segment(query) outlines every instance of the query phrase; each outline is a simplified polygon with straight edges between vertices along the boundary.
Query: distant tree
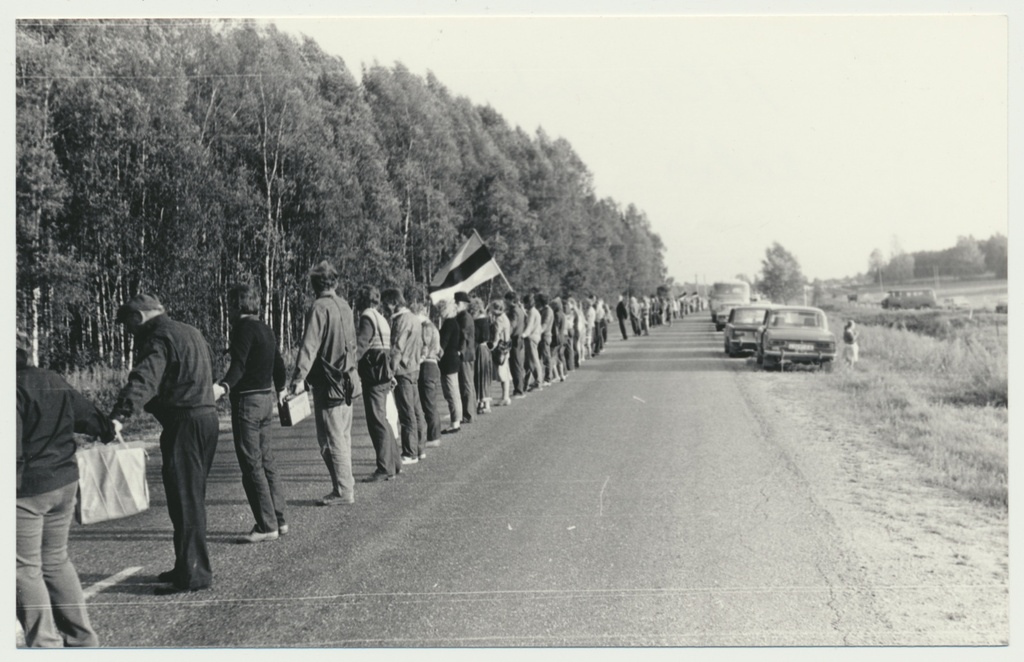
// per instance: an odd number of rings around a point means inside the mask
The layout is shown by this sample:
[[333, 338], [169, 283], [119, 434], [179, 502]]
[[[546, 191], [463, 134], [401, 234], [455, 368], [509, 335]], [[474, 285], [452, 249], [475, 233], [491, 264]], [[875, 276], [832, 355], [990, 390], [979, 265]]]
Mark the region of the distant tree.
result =
[[1008, 274], [1008, 247], [1007, 236], [997, 233], [984, 242], [979, 242], [979, 247], [984, 254], [986, 270], [993, 272], [997, 278], [1007, 278]]
[[905, 282], [913, 278], [915, 259], [912, 254], [903, 253], [893, 257], [888, 264], [883, 270], [887, 281], [891, 283], [900, 283]]
[[792, 299], [802, 299], [803, 289], [806, 280], [796, 259], [792, 254], [777, 242], [774, 242], [771, 247], [766, 250], [765, 258], [762, 262], [762, 275], [758, 289], [768, 296], [772, 301], [787, 303]]
[[978, 245], [977, 241], [971, 236], [962, 236], [958, 238], [956, 246], [949, 250], [948, 259], [949, 273], [956, 276], [968, 276], [981, 274], [986, 270], [985, 257]]
[[887, 265], [884, 255], [880, 249], [876, 248], [871, 252], [869, 259], [869, 267], [868, 272], [871, 276], [873, 280], [871, 281], [878, 283], [882, 277], [883, 271]]

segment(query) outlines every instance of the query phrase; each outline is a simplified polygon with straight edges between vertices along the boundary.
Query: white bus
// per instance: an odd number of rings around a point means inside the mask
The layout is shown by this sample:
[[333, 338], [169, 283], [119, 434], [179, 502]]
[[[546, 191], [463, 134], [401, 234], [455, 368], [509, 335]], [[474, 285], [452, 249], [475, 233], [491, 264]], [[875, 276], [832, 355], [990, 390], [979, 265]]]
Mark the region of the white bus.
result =
[[713, 284], [709, 299], [712, 320], [715, 324], [718, 331], [723, 329], [728, 318], [729, 311], [733, 307], [750, 304], [750, 285], [742, 281], [722, 281]]

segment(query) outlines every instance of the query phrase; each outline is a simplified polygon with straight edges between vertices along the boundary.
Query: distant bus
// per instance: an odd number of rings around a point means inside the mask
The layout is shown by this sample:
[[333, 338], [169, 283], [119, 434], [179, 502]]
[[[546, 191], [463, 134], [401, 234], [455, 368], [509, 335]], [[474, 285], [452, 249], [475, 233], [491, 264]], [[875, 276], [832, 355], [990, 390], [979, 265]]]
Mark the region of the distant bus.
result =
[[[722, 281], [713, 284], [709, 299], [712, 320], [719, 331], [724, 327], [730, 308], [737, 306], [750, 304], [750, 285], [742, 281]], [[720, 323], [719, 313], [725, 310]]]

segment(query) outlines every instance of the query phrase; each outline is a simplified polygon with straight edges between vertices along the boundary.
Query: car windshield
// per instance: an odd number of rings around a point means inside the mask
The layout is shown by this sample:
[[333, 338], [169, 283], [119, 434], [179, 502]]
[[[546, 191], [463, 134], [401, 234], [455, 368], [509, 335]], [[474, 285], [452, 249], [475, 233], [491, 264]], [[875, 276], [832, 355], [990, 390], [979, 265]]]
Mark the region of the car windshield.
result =
[[734, 309], [732, 322], [743, 324], [754, 324], [759, 323], [763, 320], [764, 314], [764, 309]]
[[822, 325], [819, 319], [819, 314], [813, 311], [781, 311], [773, 314], [771, 324], [774, 327], [820, 327]]

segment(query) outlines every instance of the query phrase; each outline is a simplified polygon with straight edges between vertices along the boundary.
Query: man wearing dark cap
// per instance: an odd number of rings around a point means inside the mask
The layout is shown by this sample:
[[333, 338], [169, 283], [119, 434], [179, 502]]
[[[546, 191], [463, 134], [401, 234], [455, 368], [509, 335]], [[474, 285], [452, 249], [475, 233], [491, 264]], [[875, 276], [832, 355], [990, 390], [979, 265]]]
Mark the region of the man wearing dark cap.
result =
[[462, 361], [459, 371], [459, 381], [463, 415], [462, 423], [472, 423], [473, 417], [477, 402], [474, 383], [476, 350], [475, 325], [473, 317], [468, 310], [470, 298], [467, 292], [459, 291], [453, 296], [459, 311], [456, 317], [456, 321], [460, 330], [460, 350]]
[[126, 385], [119, 393], [111, 414], [116, 428], [141, 409], [151, 413], [163, 427], [160, 439], [163, 484], [166, 494], [168, 511], [172, 523], [175, 558], [174, 568], [159, 575], [158, 579], [171, 585], [156, 588], [157, 595], [206, 589], [212, 585], [212, 572], [206, 540], [206, 481], [215, 455], [219, 428], [213, 388], [212, 353], [208, 344], [197, 328], [168, 318], [157, 297], [140, 293], [118, 308], [117, 319], [135, 338], [138, 349], [137, 360]]

